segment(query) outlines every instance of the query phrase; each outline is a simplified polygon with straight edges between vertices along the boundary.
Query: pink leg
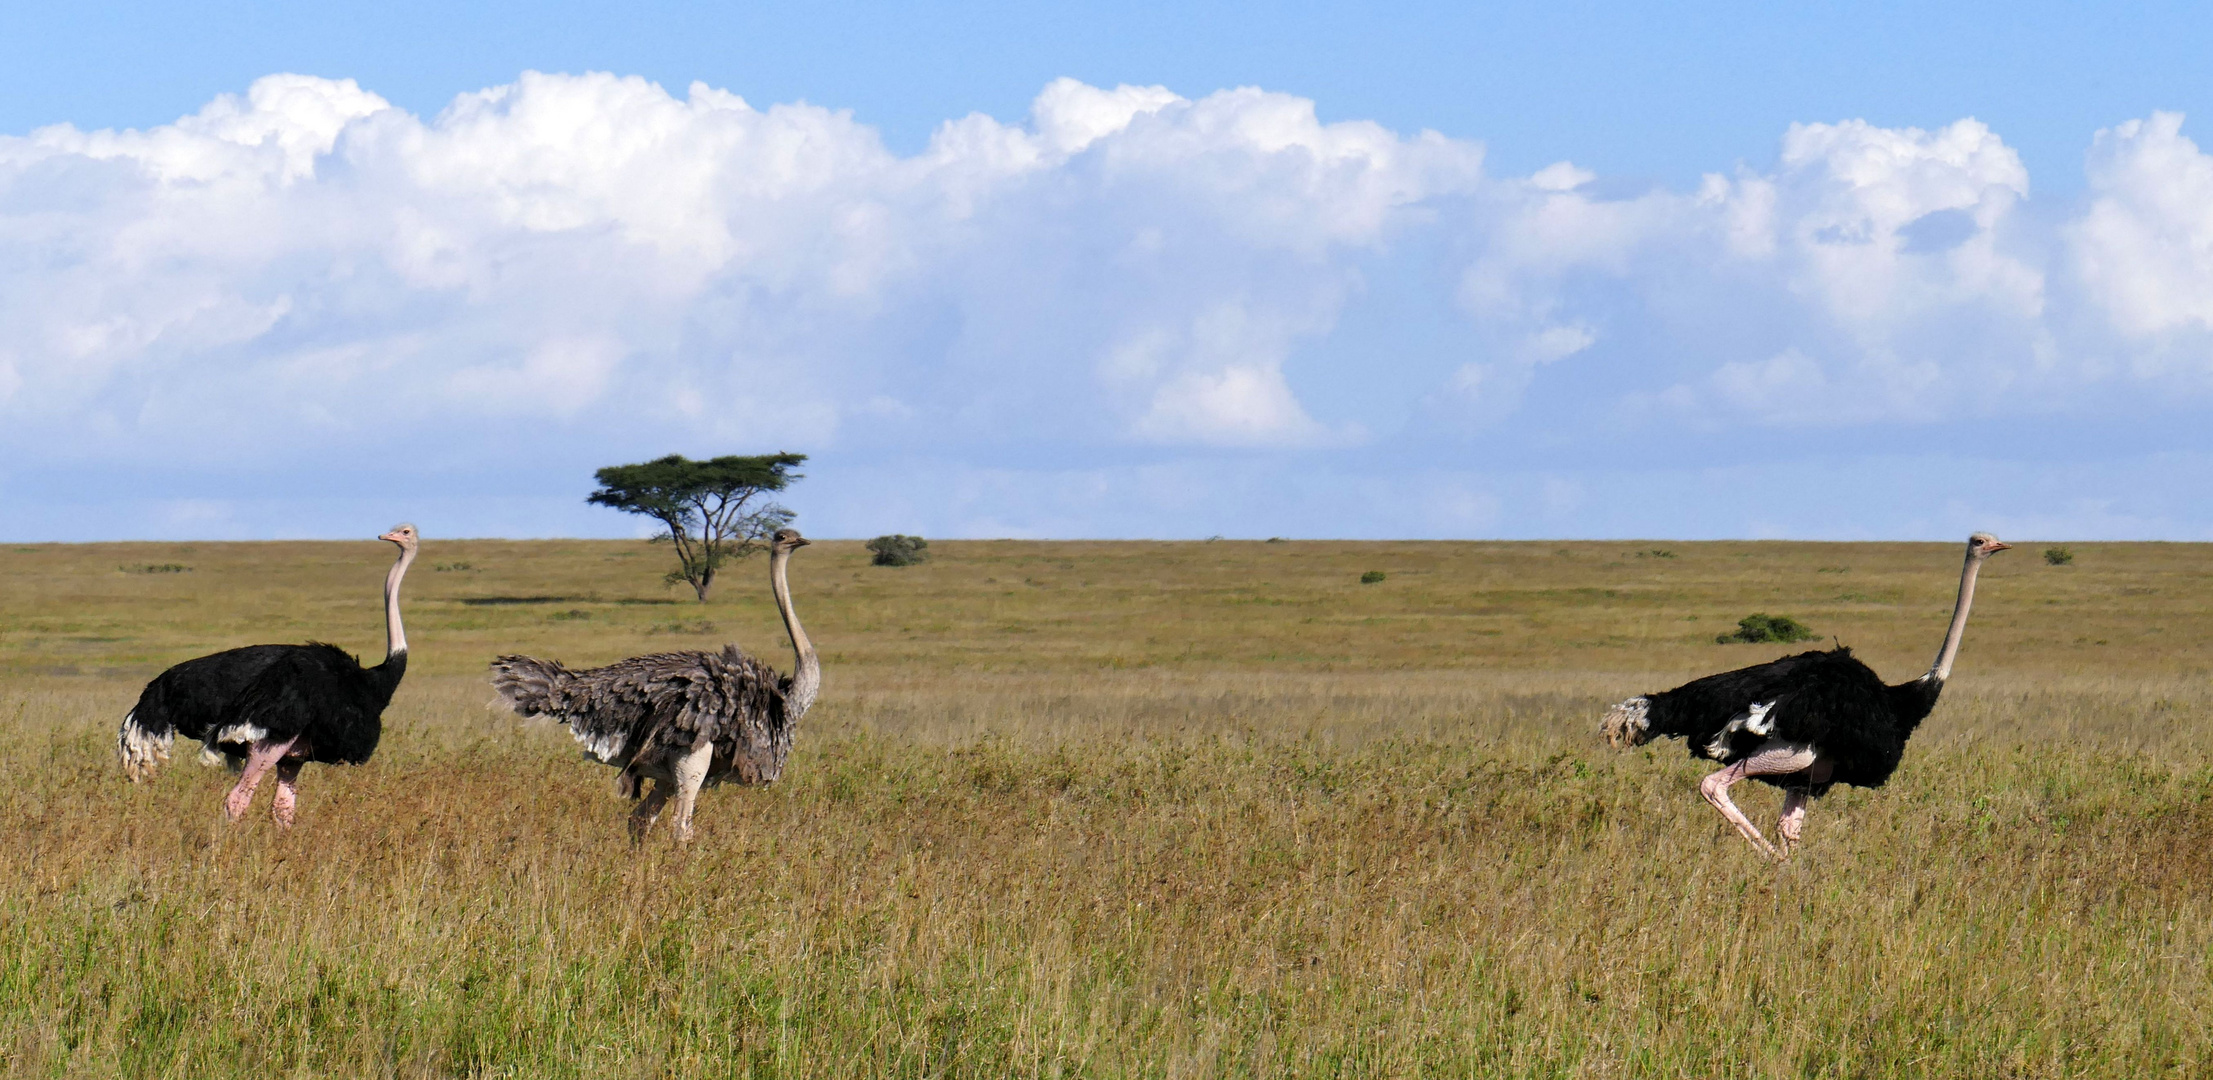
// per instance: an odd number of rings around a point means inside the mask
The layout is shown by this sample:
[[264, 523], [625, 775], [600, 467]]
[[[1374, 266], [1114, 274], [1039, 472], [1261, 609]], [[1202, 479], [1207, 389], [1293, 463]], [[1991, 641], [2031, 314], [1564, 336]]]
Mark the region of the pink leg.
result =
[[[1793, 788], [1786, 793], [1779, 828], [1783, 841], [1781, 850], [1785, 858], [1800, 841], [1811, 797], [1809, 788]], [[1809, 769], [1809, 784], [1818, 784], [1828, 782], [1833, 767], [1828, 761], [1818, 761]]]
[[273, 820], [280, 826], [288, 828], [294, 823], [298, 795], [297, 790], [297, 777], [306, 759], [298, 757], [284, 758], [276, 765], [277, 786], [272, 813]]
[[236, 822], [244, 815], [261, 780], [294, 745], [296, 737], [280, 741], [262, 739], [251, 744], [239, 781], [225, 799], [225, 813], [228, 820]]
[[1810, 745], [1774, 741], [1762, 746], [1752, 754], [1704, 778], [1700, 785], [1702, 795], [1758, 849], [1770, 858], [1781, 860], [1786, 856], [1770, 844], [1728, 796], [1727, 788], [1748, 776], [1789, 774], [1803, 770], [1815, 764], [1815, 753]]

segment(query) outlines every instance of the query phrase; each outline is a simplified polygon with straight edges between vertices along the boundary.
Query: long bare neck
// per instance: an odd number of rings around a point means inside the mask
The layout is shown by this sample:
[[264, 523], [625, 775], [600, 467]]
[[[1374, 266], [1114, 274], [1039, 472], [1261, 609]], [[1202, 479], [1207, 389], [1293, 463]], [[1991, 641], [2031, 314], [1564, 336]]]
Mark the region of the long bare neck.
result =
[[1978, 573], [1983, 560], [1970, 553], [1965, 562], [1954, 612], [1945, 639], [1928, 676], [1939, 682], [1947, 681], [1962, 639], [1971, 606]]
[[786, 719], [795, 720], [807, 711], [818, 694], [820, 686], [820, 666], [816, 652], [807, 636], [793, 607], [787, 577], [790, 551], [775, 551], [771, 553], [770, 567], [772, 592], [794, 648], [795, 664], [790, 686], [786, 696]]
[[392, 662], [394, 658], [405, 656], [408, 648], [403, 627], [399, 597], [402, 580], [416, 553], [414, 549], [402, 549], [400, 557], [388, 572], [384, 588], [386, 622], [387, 628], [387, 650], [386, 663]]

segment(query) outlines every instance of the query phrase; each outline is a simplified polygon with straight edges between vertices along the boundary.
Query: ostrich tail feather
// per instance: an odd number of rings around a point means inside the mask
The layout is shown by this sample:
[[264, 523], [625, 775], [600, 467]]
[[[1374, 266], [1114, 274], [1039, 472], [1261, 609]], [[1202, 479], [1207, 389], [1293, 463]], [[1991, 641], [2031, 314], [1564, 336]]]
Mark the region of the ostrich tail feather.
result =
[[1621, 702], [1613, 706], [1602, 719], [1600, 729], [1608, 745], [1617, 748], [1632, 747], [1646, 742], [1651, 737], [1649, 716], [1650, 698], [1639, 696]]
[[570, 671], [558, 662], [519, 655], [505, 655], [497, 658], [491, 665], [493, 687], [519, 715], [529, 716], [556, 713], [561, 692], [571, 677]]
[[127, 776], [134, 782], [150, 779], [164, 762], [169, 759], [175, 733], [172, 727], [159, 725], [160, 729], [139, 723], [136, 709], [123, 719], [119, 727], [117, 742], [118, 758]]

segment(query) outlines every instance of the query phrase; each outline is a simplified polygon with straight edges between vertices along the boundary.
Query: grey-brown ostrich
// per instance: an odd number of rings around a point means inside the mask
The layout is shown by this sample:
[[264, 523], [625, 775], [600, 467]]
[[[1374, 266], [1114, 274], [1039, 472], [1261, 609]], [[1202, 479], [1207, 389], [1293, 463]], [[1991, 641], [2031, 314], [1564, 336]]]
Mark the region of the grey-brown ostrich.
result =
[[643, 838], [673, 794], [676, 804], [673, 832], [680, 843], [691, 840], [694, 808], [700, 789], [726, 781], [763, 786], [779, 778], [791, 747], [794, 728], [816, 697], [820, 686], [820, 662], [792, 606], [786, 570], [793, 551], [810, 543], [795, 530], [783, 529], [773, 535], [769, 563], [771, 588], [795, 652], [795, 669], [788, 678], [730, 644], [719, 652], [681, 651], [634, 657], [601, 667], [573, 671], [556, 662], [517, 655], [500, 656], [492, 665], [492, 684], [519, 715], [551, 717], [567, 725], [590, 758], [622, 769], [617, 789], [625, 798], [639, 799], [646, 779], [654, 784], [629, 817], [633, 838]]
[[[1631, 698], [1614, 706], [1601, 722], [1602, 733], [1611, 746], [1635, 746], [1656, 737], [1685, 737], [1691, 755], [1721, 762], [1725, 767], [1703, 778], [1700, 792], [1748, 841], [1769, 858], [1784, 860], [1800, 838], [1809, 804], [1836, 782], [1871, 788], [1882, 786], [1900, 762], [1908, 739], [1935, 706], [1961, 644], [1980, 568], [1991, 555], [2010, 547], [1987, 532], [1970, 536], [1953, 615], [1937, 657], [1926, 675], [1891, 686], [1845, 648], [1810, 651], [1766, 663], [1701, 678], [1671, 690]], [[1786, 793], [1779, 828], [1781, 846], [1771, 844], [1731, 800], [1727, 789], [1746, 778], [1782, 787]]]

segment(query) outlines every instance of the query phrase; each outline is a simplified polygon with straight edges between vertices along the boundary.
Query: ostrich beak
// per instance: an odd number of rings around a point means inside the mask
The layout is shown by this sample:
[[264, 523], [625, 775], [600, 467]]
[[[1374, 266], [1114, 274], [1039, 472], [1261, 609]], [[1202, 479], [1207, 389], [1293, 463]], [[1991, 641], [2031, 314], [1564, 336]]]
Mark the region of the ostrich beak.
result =
[[1989, 552], [2011, 549], [2014, 546], [2000, 541], [1995, 541], [1987, 546], [1985, 550]]

